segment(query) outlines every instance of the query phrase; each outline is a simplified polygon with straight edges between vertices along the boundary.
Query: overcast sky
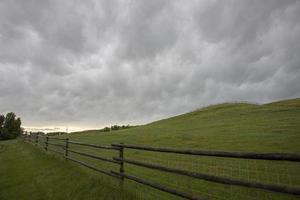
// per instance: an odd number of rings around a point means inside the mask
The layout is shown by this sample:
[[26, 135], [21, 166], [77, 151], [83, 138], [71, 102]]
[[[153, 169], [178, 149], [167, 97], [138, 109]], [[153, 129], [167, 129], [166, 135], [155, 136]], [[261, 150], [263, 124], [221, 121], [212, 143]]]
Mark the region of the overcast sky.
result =
[[140, 124], [190, 111], [206, 105], [231, 101], [246, 101], [262, 103], [287, 98], [300, 97], [300, 0], [274, 0], [198, 1], [186, 0], [122, 0], [118, 1], [106, 0], [83, 1], [79, 0], [70, 1], [66, 0], [0, 0], [0, 113], [14, 111], [23, 119], [23, 126], [43, 126], [47, 127], [64, 126], [88, 128], [114, 124]]

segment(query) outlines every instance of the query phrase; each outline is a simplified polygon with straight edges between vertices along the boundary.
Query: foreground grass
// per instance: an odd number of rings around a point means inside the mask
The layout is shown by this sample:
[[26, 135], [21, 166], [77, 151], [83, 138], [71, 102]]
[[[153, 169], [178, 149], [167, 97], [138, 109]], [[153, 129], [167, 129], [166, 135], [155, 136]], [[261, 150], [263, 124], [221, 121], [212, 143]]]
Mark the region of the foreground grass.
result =
[[74, 200], [89, 199], [93, 200], [100, 199], [106, 200], [115, 199], [136, 199], [133, 195], [128, 194], [121, 189], [118, 180], [97, 174], [66, 161], [62, 158], [51, 154], [47, 154], [36, 147], [30, 144], [15, 140], [0, 142], [0, 200], [39, 200], [48, 199], [59, 200], [70, 199]]

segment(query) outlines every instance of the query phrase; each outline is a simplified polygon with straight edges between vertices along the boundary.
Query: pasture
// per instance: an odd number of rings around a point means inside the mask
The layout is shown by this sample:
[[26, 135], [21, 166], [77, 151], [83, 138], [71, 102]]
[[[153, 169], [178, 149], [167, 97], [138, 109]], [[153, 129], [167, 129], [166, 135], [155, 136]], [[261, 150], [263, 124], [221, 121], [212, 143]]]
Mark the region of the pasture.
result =
[[[239, 151], [263, 153], [267, 152], [290, 153], [300, 153], [300, 137], [299, 133], [300, 127], [300, 99], [294, 99], [262, 105], [257, 105], [241, 103], [229, 103], [212, 106], [189, 113], [129, 129], [110, 132], [89, 131], [67, 135], [72, 140], [96, 144], [109, 145], [113, 143], [119, 143], [145, 145], [157, 147], [170, 147], [186, 149], [198, 149], [228, 151]], [[158, 164], [163, 166], [220, 176], [265, 183], [279, 184], [289, 186], [300, 186], [300, 164], [284, 161], [269, 161], [198, 156], [190, 156], [172, 155], [164, 153], [143, 152], [135, 150], [127, 150], [124, 156], [129, 159]], [[200, 180], [195, 180], [190, 178], [125, 164], [125, 171], [136, 176], [174, 188], [188, 192], [196, 196], [213, 199], [299, 199], [299, 197], [261, 190], [221, 184]], [[122, 183], [117, 179], [94, 172], [75, 165], [69, 161], [39, 152], [37, 148], [29, 146], [20, 142], [14, 142], [40, 155], [41, 159], [52, 159], [60, 162], [64, 169], [68, 169], [68, 174], [79, 169], [81, 178], [76, 181], [79, 186], [74, 191], [85, 193], [80, 190], [81, 182], [88, 183], [89, 178], [84, 179], [85, 176], [93, 176], [98, 184], [89, 184], [82, 189], [88, 187], [97, 193], [106, 195], [108, 199], [113, 197], [108, 195], [111, 190], [106, 187], [116, 191], [117, 199], [181, 199], [173, 196], [127, 180]], [[117, 152], [89, 148], [71, 144], [69, 148], [108, 158], [117, 157]], [[113, 163], [107, 163], [69, 153], [74, 157], [105, 170], [118, 170], [118, 166]], [[56, 176], [63, 179], [62, 183], [68, 184], [68, 177], [64, 178], [62, 173]], [[55, 147], [57, 151], [63, 151], [60, 147]], [[9, 148], [17, 148], [15, 144]], [[32, 172], [37, 167], [32, 166]], [[105, 188], [101, 181], [105, 181]], [[52, 167], [54, 171], [59, 169]], [[43, 184], [42, 180], [38, 181]], [[47, 177], [43, 178], [47, 181]]]

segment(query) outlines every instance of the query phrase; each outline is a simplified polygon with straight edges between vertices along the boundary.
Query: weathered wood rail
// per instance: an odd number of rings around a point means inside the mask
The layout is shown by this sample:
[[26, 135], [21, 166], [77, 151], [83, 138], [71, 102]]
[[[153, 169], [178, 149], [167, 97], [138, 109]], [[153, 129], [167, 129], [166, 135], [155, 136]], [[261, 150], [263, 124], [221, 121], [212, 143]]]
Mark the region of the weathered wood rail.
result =
[[[141, 167], [179, 175], [197, 179], [204, 180], [221, 184], [226, 184], [258, 189], [300, 196], [300, 188], [283, 185], [273, 184], [268, 184], [259, 182], [242, 180], [233, 178], [218, 176], [167, 167], [124, 158], [124, 151], [127, 149], [132, 149], [142, 151], [160, 152], [164, 153], [189, 155], [204, 156], [223, 157], [227, 158], [250, 159], [296, 162], [300, 162], [300, 154], [278, 153], [265, 153], [243, 152], [230, 152], [218, 151], [196, 150], [186, 150], [170, 148], [162, 148], [142, 146], [138, 145], [120, 144], [103, 145], [84, 143], [67, 139], [45, 136], [31, 135], [23, 136], [24, 141], [28, 141], [40, 145], [47, 151], [52, 151], [63, 155], [67, 159], [94, 170], [107, 175], [118, 178], [121, 180], [128, 179], [147, 186], [190, 200], [202, 200], [205, 198], [194, 196], [188, 193], [181, 191], [131, 175], [125, 172], [125, 163]], [[119, 165], [119, 170], [118, 172], [111, 170], [99, 169], [99, 168], [70, 156], [70, 152], [72, 153], [102, 161]], [[119, 157], [106, 158], [101, 156], [75, 150], [70, 148], [69, 144], [83, 146], [93, 148], [110, 150], [119, 152]], [[63, 152], [52, 148], [52, 146], [60, 148], [64, 151]], [[39, 138], [45, 138], [41, 144]], [[59, 141], [64, 143], [58, 143], [54, 141]]]

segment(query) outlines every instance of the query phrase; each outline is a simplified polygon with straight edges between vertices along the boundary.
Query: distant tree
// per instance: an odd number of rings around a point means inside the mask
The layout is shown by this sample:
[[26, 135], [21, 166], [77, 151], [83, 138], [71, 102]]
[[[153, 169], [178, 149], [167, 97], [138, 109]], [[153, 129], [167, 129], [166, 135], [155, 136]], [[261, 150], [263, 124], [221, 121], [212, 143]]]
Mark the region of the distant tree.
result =
[[112, 127], [111, 125], [111, 130], [119, 130], [121, 127], [117, 125], [113, 125]]
[[0, 115], [0, 128], [2, 128], [5, 120], [5, 116], [4, 115]]
[[16, 117], [15, 113], [11, 112], [9, 113], [7, 113], [5, 117], [2, 115], [0, 115], [0, 139], [4, 140], [7, 139], [13, 139], [20, 135], [21, 131], [22, 131], [21, 126], [21, 119]]
[[0, 133], [0, 140], [3, 140], [12, 139], [12, 135], [9, 133], [8, 129], [4, 128], [1, 128]]
[[103, 129], [99, 129], [100, 132], [106, 132], [120, 130], [125, 129], [133, 127], [131, 126], [128, 124], [129, 125], [124, 125], [118, 126], [120, 125], [114, 125], [110, 127], [104, 127]]
[[110, 128], [108, 127], [106, 127], [104, 128], [103, 129], [104, 132], [109, 132], [110, 130]]

